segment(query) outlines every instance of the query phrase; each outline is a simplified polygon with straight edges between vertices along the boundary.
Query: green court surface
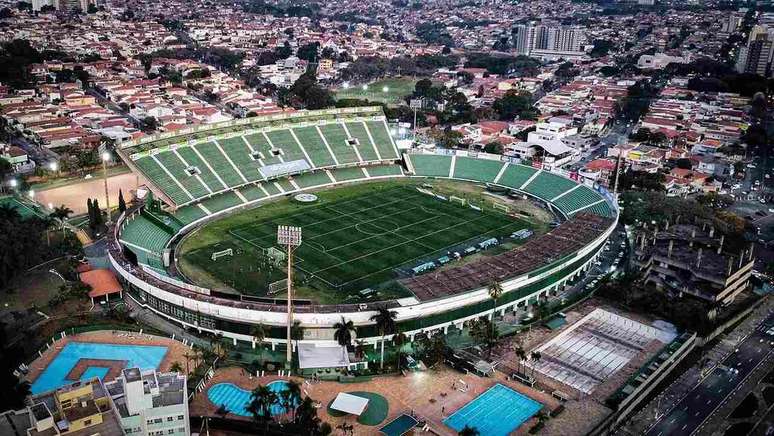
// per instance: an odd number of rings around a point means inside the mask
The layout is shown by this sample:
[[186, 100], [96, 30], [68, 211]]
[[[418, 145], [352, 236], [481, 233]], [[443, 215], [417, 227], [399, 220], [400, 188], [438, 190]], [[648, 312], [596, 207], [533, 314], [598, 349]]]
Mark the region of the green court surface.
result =
[[[277, 268], [264, 268], [263, 277], [258, 274], [261, 258], [265, 258], [268, 249], [276, 246], [276, 232], [279, 225], [300, 226], [303, 232], [303, 242], [294, 255], [296, 269], [300, 272], [300, 285], [345, 292], [330, 292], [340, 299], [348, 293], [385, 283], [397, 277], [397, 269], [404, 271], [420, 262], [447, 254], [447, 248], [467, 242], [474, 243], [485, 237], [501, 237], [532, 225], [495, 211], [480, 211], [419, 192], [413, 185], [386, 182], [322, 192], [317, 203], [301, 205], [290, 200], [269, 204], [253, 211], [227, 218], [204, 227], [184, 244], [198, 248], [182, 250], [183, 264], [194, 264], [195, 269], [211, 273], [226, 283], [233, 283], [236, 290], [252, 294], [264, 294], [256, 289], [282, 278], [283, 271]], [[235, 247], [235, 256], [211, 261], [211, 252]], [[192, 268], [182, 268], [186, 273]]]
[[[367, 89], [363, 89], [363, 85], [352, 86], [346, 89], [342, 88], [335, 91], [335, 96], [337, 100], [346, 99], [361, 99], [390, 104], [396, 104], [402, 102], [404, 97], [413, 93], [415, 86], [416, 80], [408, 78], [391, 78], [373, 82], [367, 85]], [[387, 92], [384, 91], [386, 86]]]
[[48, 215], [43, 211], [39, 205], [32, 203], [28, 203], [12, 196], [7, 196], [3, 197], [0, 197], [0, 207], [6, 207], [14, 210], [24, 219], [32, 217], [44, 218]]
[[[378, 425], [384, 421], [387, 416], [389, 408], [388, 400], [384, 397], [376, 393], [360, 391], [348, 392], [348, 394], [368, 399], [368, 404], [364, 412], [357, 418], [357, 422], [363, 425], [372, 426]], [[329, 408], [335, 399], [328, 404], [327, 413], [335, 417], [346, 416], [345, 412], [336, 410]]]

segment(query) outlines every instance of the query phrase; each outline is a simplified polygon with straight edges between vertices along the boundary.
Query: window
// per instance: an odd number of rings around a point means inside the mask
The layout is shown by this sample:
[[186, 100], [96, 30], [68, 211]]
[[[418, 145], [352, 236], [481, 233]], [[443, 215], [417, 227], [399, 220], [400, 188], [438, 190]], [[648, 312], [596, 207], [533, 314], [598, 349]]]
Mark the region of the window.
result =
[[185, 418], [185, 416], [183, 415], [178, 415], [177, 419], [180, 420], [184, 420]]
[[168, 429], [167, 433], [169, 434], [173, 434], [177, 431], [174, 429]]
[[185, 427], [180, 427], [176, 430], [181, 433], [185, 433]]
[[84, 420], [83, 423], [84, 426], [90, 426], [92, 424], [92, 420], [90, 419], [86, 420]]
[[163, 419], [161, 418], [156, 418], [155, 420], [154, 418], [154, 423], [159, 424], [157, 423], [162, 423], [163, 421]]
[[133, 429], [132, 428], [128, 428], [124, 429], [124, 431], [126, 434], [131, 434], [133, 431]]
[[171, 417], [167, 417], [167, 422], [171, 422], [174, 421], [174, 417], [170, 416]]
[[153, 424], [153, 420], [152, 419], [148, 419], [150, 420], [147, 420], [146, 424], [148, 425], [152, 425]]

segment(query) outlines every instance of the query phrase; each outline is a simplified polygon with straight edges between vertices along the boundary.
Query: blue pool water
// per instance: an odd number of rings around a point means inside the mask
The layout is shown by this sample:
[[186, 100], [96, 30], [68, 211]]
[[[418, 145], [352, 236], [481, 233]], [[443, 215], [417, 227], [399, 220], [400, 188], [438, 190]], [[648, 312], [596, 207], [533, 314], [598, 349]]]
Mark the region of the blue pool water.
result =
[[[207, 394], [210, 401], [217, 406], [225, 405], [227, 410], [231, 413], [241, 416], [253, 416], [247, 409], [250, 400], [251, 392], [243, 389], [231, 383], [220, 383], [213, 386], [209, 389]], [[268, 388], [279, 395], [279, 392], [286, 390], [287, 382], [280, 380], [271, 382], [267, 386]], [[271, 415], [278, 415], [286, 413], [285, 409], [278, 401], [271, 406]]]
[[492, 436], [506, 436], [515, 429], [538, 412], [542, 408], [541, 404], [501, 384], [496, 384], [447, 418], [442, 422], [458, 432], [467, 425], [476, 428], [481, 435]]
[[[54, 389], [72, 382], [66, 379], [67, 374], [73, 369], [80, 359], [92, 359], [123, 360], [127, 361], [127, 367], [138, 367], [142, 369], [157, 369], [167, 352], [167, 346], [126, 345], [76, 342], [69, 342], [40, 375], [31, 386], [31, 392], [35, 394]], [[95, 376], [103, 377], [108, 373], [108, 368], [100, 367], [90, 367], [83, 373], [82, 380]]]

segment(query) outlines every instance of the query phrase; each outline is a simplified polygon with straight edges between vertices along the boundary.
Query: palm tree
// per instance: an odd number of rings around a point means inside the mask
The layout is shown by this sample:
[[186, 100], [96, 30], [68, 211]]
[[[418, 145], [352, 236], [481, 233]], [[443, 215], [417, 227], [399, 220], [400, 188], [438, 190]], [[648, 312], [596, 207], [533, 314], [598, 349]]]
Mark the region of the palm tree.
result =
[[518, 365], [519, 363], [518, 369], [519, 373], [522, 373], [522, 370], [521, 365], [523, 361], [526, 354], [524, 350], [521, 345], [518, 345], [518, 346], [515, 351], [515, 353], [518, 359]]
[[186, 350], [186, 351], [183, 355], [183, 356], [186, 360], [186, 374], [188, 374], [190, 373], [189, 364], [191, 358], [193, 357], [195, 357], [191, 354]]
[[17, 210], [9, 204], [0, 205], [0, 220], [10, 221], [21, 218], [21, 216]]
[[392, 341], [394, 346], [396, 350], [396, 355], [397, 363], [396, 368], [400, 369], [400, 358], [402, 346], [407, 343], [409, 338], [401, 331], [397, 331], [397, 333], [393, 335]]
[[383, 370], [384, 366], [384, 352], [385, 336], [394, 332], [396, 328], [395, 320], [397, 316], [397, 312], [389, 310], [385, 308], [380, 308], [377, 313], [369, 318], [373, 321], [375, 321], [377, 329], [382, 337], [381, 341], [380, 362], [380, 369]]
[[283, 392], [283, 397], [286, 397], [287, 403], [285, 406], [287, 413], [290, 413], [291, 407], [293, 411], [293, 421], [295, 421], [296, 413], [296, 408], [301, 402], [302, 397], [301, 394], [301, 385], [297, 381], [293, 380], [289, 380], [287, 383], [286, 388]]
[[474, 427], [470, 427], [466, 424], [463, 429], [462, 429], [458, 432], [458, 436], [479, 436], [480, 432]]
[[502, 295], [504, 291], [500, 282], [496, 280], [489, 285], [488, 290], [489, 295], [493, 301], [493, 316], [494, 318], [494, 313], [497, 305], [497, 301]]
[[60, 220], [62, 222], [68, 218], [74, 211], [64, 205], [60, 205], [62, 206], [55, 207], [49, 215], [49, 217]]
[[540, 352], [538, 351], [533, 351], [530, 355], [531, 359], [533, 362], [532, 368], [532, 373], [531, 375], [534, 380], [534, 375], [535, 367], [537, 366], [537, 362], [539, 362], [542, 356]]
[[178, 372], [178, 373], [182, 372], [182, 367], [180, 362], [176, 361], [173, 361], [170, 367], [170, 371], [173, 372]]
[[346, 357], [347, 347], [351, 345], [352, 339], [355, 332], [355, 328], [352, 320], [346, 321], [343, 316], [341, 322], [337, 322], [333, 327], [335, 331], [334, 334], [334, 338], [337, 342], [342, 348], [342, 361]]
[[259, 423], [264, 422], [266, 431], [268, 427], [268, 422], [271, 418], [271, 407], [278, 399], [276, 393], [266, 386], [262, 385], [258, 385], [251, 393], [250, 400], [247, 406], [247, 411], [251, 413], [256, 421]]

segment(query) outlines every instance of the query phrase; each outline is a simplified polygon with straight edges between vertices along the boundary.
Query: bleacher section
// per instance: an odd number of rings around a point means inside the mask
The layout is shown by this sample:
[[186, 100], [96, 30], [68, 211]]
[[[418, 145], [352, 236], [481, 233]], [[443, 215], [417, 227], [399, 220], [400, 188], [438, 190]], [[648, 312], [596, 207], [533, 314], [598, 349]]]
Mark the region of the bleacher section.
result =
[[370, 177], [396, 176], [400, 176], [403, 175], [401, 167], [397, 165], [382, 165], [380, 166], [373, 166], [366, 169]]
[[466, 157], [457, 157], [455, 164], [454, 175], [455, 178], [490, 182], [493, 182], [496, 177], [503, 166], [503, 162], [485, 159], [478, 159]]
[[[171, 239], [172, 235], [160, 227], [156, 225], [150, 220], [142, 215], [137, 216], [126, 220], [120, 238], [122, 242], [126, 243], [139, 258], [148, 256], [160, 258], [166, 244]], [[141, 263], [149, 264], [146, 261]]]
[[448, 177], [451, 167], [452, 157], [444, 155], [411, 154], [410, 157], [417, 175], [437, 177]]
[[319, 172], [301, 174], [303, 175], [293, 177], [293, 179], [299, 187], [303, 188], [302, 189], [314, 187], [332, 183], [331, 179], [328, 176], [324, 171], [317, 171]]
[[524, 189], [526, 191], [538, 197], [549, 201], [563, 193], [575, 187], [577, 183], [569, 179], [542, 170]]
[[[493, 182], [497, 179], [497, 184], [526, 192], [554, 205], [568, 216], [586, 212], [609, 218], [614, 216], [614, 211], [599, 193], [568, 178], [546, 171], [540, 171], [528, 166], [509, 163], [506, 169], [502, 171], [502, 162], [496, 160], [457, 156], [454, 160], [453, 177], [483, 182]], [[407, 154], [406, 156], [412, 165], [417, 176], [436, 177], [448, 177], [452, 162], [452, 157], [447, 155], [425, 154]], [[496, 177], [501, 173], [500, 178]]]
[[214, 196], [203, 201], [201, 203], [207, 210], [214, 214], [214, 213], [245, 203], [233, 192], [227, 192], [225, 193]]
[[208, 138], [200, 142], [186, 143], [189, 139], [182, 137], [177, 147], [163, 148], [137, 154], [131, 159], [149, 181], [165, 194], [168, 200], [179, 206], [201, 200], [215, 193], [231, 190], [247, 184], [266, 179], [259, 169], [264, 166], [286, 162], [304, 160], [312, 169], [331, 168], [347, 163], [366, 162], [376, 163], [381, 160], [396, 160], [398, 156], [384, 121], [355, 119], [349, 120], [339, 120], [332, 118], [316, 125], [280, 126], [248, 131], [241, 135], [213, 138], [199, 134], [194, 136]]

